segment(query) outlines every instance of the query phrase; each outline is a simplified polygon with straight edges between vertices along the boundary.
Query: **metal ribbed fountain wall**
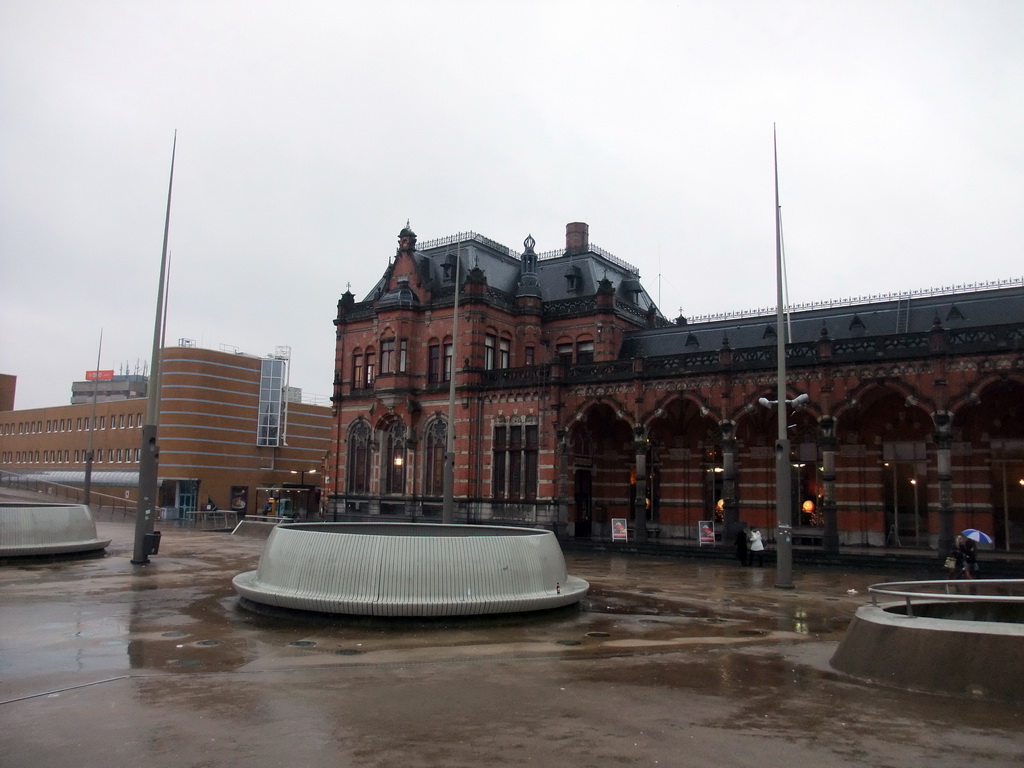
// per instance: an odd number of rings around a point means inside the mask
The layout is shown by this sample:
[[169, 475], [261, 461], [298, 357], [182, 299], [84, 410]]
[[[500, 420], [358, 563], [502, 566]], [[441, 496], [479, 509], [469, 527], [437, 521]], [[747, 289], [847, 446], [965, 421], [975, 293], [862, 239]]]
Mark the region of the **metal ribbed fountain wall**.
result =
[[269, 537], [256, 570], [240, 574], [233, 581], [236, 591], [246, 600], [272, 606], [316, 612], [389, 617], [464, 616], [544, 610], [580, 602], [589, 588], [587, 581], [568, 575], [562, 551], [553, 533], [539, 529], [490, 526], [388, 523], [303, 523], [277, 526]]
[[0, 557], [39, 556], [69, 554], [101, 550], [109, 546], [110, 540], [98, 539], [95, 521], [88, 506], [79, 504], [65, 505], [41, 504], [10, 504], [0, 503]]

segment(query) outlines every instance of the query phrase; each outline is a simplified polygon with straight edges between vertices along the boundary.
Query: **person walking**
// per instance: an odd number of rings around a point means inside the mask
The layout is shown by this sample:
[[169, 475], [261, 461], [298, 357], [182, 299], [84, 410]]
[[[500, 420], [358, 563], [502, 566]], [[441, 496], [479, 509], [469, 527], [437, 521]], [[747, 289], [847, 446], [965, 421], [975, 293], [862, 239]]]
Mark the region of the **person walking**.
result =
[[958, 534], [955, 540], [954, 548], [946, 561], [948, 571], [947, 575], [949, 579], [960, 578], [974, 579], [978, 568], [977, 563], [976, 545], [970, 539]]
[[764, 561], [764, 551], [765, 549], [762, 535], [757, 527], [752, 527], [748, 536], [749, 552], [749, 562], [752, 567], [755, 557], [757, 560], [758, 567], [763, 567]]
[[964, 553], [963, 558], [963, 570], [965, 578], [969, 579], [973, 579], [977, 578], [979, 567], [977, 555], [977, 545], [975, 541], [968, 537], [962, 537]]

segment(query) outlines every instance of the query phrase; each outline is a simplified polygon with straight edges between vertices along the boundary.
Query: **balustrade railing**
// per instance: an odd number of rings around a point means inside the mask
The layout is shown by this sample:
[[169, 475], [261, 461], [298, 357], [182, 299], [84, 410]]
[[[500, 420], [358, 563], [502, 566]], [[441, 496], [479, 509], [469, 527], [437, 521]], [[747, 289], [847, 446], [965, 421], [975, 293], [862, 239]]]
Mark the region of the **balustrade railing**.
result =
[[1024, 604], [1024, 579], [964, 579], [962, 580], [942, 580], [889, 582], [872, 585], [867, 589], [872, 596], [872, 604], [878, 606], [877, 599], [879, 595], [904, 599], [907, 617], [913, 617], [913, 601], [956, 601]]
[[[46, 503], [47, 497], [65, 500], [69, 503], [84, 504], [84, 488], [38, 479], [0, 469], [0, 487], [36, 494], [40, 496], [39, 503]], [[119, 513], [124, 520], [136, 514], [136, 501], [98, 492], [94, 490], [90, 494], [90, 507], [95, 515], [106, 513], [113, 519]]]

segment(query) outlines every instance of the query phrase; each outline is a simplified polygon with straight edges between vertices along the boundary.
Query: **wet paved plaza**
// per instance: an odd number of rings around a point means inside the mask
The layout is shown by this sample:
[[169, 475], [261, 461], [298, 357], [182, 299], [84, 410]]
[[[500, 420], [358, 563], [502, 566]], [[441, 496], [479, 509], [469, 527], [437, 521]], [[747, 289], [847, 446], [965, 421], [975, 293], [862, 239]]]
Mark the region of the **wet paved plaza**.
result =
[[250, 611], [240, 606], [230, 579], [255, 567], [265, 540], [208, 532], [164, 528], [160, 552], [148, 566], [131, 566], [132, 525], [100, 522], [99, 534], [113, 541], [103, 558], [0, 564], [0, 764], [6, 768], [88, 766], [245, 766], [738, 766], [1024, 766], [1024, 710], [1003, 704], [946, 698], [868, 685], [833, 672], [827, 663], [870, 584], [912, 574], [796, 567], [793, 590], [776, 589], [772, 568], [740, 568], [730, 560], [642, 559], [610, 555], [567, 555], [569, 572], [592, 583], [582, 605], [544, 614], [455, 620], [375, 620]]

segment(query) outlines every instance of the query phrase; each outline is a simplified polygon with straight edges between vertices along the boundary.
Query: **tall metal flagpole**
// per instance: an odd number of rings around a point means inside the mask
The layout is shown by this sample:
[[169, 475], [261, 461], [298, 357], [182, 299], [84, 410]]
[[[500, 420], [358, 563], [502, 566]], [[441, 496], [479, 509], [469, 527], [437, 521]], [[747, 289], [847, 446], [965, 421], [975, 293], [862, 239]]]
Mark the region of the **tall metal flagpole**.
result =
[[100, 359], [101, 355], [103, 331], [101, 327], [98, 347], [97, 360], [93, 383], [94, 387], [92, 402], [91, 416], [85, 471], [83, 490], [83, 502], [87, 507], [91, 502], [91, 483], [94, 458], [94, 436], [96, 425], [97, 395], [98, 395]]
[[780, 588], [793, 588], [792, 575], [792, 518], [791, 495], [790, 444], [787, 431], [788, 406], [786, 395], [785, 329], [784, 322], [784, 294], [783, 290], [784, 276], [781, 229], [781, 212], [779, 193], [776, 131], [773, 124], [773, 141], [775, 176], [776, 271], [777, 275], [777, 399], [778, 439], [776, 445], [777, 574], [776, 586]]
[[457, 244], [457, 255], [455, 268], [453, 324], [452, 335], [452, 352], [449, 393], [448, 423], [443, 482], [443, 492], [442, 523], [451, 525], [454, 521], [454, 480], [455, 450], [454, 446], [455, 430], [456, 361], [458, 338], [458, 319], [461, 240]]
[[136, 522], [132, 564], [147, 564], [151, 551], [149, 535], [152, 531], [158, 490], [158, 455], [157, 432], [159, 416], [160, 346], [162, 338], [167, 262], [167, 250], [176, 142], [176, 130], [172, 146], [172, 153], [156, 308], [148, 390], [147, 418], [142, 430]]

